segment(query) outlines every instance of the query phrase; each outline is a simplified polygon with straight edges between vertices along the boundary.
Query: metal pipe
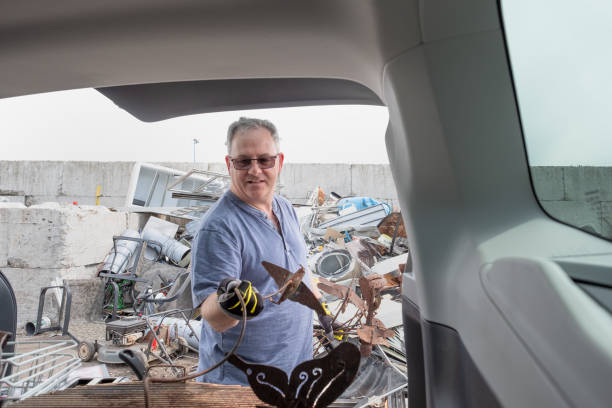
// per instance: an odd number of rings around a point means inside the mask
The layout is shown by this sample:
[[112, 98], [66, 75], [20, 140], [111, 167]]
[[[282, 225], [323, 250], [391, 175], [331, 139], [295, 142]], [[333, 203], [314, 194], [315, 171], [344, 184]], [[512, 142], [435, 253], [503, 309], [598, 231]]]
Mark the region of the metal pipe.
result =
[[[137, 241], [117, 239], [113, 247], [105, 259], [101, 272], [109, 272], [115, 274], [123, 273], [129, 265], [132, 255], [139, 244]], [[123, 236], [133, 238], [140, 238], [140, 235], [137, 231], [128, 229], [121, 235]]]
[[[24, 328], [27, 336], [32, 336], [36, 334], [36, 320], [34, 320], [26, 323]], [[40, 325], [40, 329], [44, 329], [50, 327], [51, 327], [51, 321], [49, 317], [47, 316], [42, 316]]]
[[148, 229], [143, 232], [143, 236], [142, 238], [148, 242], [156, 244], [148, 246], [153, 249], [159, 254], [168, 257], [169, 260], [176, 265], [182, 267], [186, 267], [189, 265], [191, 257], [190, 256], [191, 249], [173, 238], [166, 236], [159, 231], [154, 229]]

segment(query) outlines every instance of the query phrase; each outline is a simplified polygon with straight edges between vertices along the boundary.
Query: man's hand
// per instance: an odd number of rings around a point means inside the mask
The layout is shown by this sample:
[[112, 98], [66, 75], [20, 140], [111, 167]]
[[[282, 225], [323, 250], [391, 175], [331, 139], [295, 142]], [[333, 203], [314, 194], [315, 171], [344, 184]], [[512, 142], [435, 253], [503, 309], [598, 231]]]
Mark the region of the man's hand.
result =
[[[337, 321], [332, 323], [333, 319], [334, 320], [329, 311], [325, 302], [321, 300], [321, 304], [326, 313], [327, 314], [319, 314], [318, 317], [319, 322], [326, 334], [334, 334], [334, 330], [342, 332], [342, 330], [338, 330], [340, 326]], [[342, 340], [344, 335], [338, 334], [333, 337], [338, 340]]]
[[234, 292], [234, 288], [238, 288], [243, 298], [246, 307], [247, 315], [247, 319], [257, 316], [263, 309], [263, 299], [256, 288], [252, 286], [251, 281], [226, 278], [220, 282], [217, 291], [219, 305], [224, 312], [233, 318], [238, 319], [242, 319], [242, 307], [239, 299]]

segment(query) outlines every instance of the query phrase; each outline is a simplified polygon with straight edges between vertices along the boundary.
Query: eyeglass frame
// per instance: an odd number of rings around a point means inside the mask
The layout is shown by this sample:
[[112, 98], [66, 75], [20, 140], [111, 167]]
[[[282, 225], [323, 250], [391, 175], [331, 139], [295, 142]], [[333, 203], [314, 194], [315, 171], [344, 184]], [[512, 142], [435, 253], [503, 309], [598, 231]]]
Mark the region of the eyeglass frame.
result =
[[[276, 159], [282, 154], [280, 153], [275, 154], [277, 155], [254, 158], [235, 158], [228, 156], [229, 159], [232, 163], [234, 169], [240, 171], [244, 170], [248, 170], [253, 166], [252, 161], [256, 161], [259, 168], [263, 170], [273, 168], [276, 164]], [[235, 162], [238, 160], [242, 160], [246, 161], [247, 159], [249, 162], [249, 166], [242, 168], [237, 168]], [[266, 159], [273, 159], [272, 165], [268, 167], [263, 167], [260, 162], [260, 160], [264, 160]]]

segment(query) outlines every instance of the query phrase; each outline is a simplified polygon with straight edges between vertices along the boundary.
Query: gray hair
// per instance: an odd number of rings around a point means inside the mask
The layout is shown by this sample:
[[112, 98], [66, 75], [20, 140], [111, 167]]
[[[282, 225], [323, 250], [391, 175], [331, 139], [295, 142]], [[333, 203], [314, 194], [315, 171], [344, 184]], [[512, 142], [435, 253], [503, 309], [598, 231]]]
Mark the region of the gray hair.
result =
[[277, 151], [280, 151], [278, 132], [274, 124], [267, 120], [252, 118], [240, 117], [239, 119], [231, 124], [228, 129], [226, 143], [228, 154], [230, 154], [231, 144], [234, 136], [238, 133], [251, 129], [263, 128], [269, 131], [276, 145]]

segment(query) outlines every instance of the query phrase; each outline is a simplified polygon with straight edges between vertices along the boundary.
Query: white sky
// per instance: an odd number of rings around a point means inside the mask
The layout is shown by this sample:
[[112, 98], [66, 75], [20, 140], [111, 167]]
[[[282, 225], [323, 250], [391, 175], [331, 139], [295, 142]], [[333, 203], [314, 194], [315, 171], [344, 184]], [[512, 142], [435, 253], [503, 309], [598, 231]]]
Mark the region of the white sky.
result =
[[585, 165], [612, 166], [612, 54], [609, 49], [612, 36], [612, 3], [608, 0], [585, 0], [581, 1], [557, 0], [507, 0], [502, 3], [514, 76], [518, 90], [519, 104], [526, 139], [529, 158], [532, 165]]
[[287, 163], [388, 163], [384, 137], [388, 121], [388, 113], [385, 107], [356, 105], [266, 109], [205, 114], [183, 117], [152, 123], [142, 122], [116, 106], [103, 95], [92, 89], [82, 89], [12, 98], [0, 100], [0, 160], [82, 160], [105, 161], [193, 161], [194, 137], [201, 141], [196, 146], [196, 161], [201, 162], [221, 162], [226, 154], [225, 137], [228, 125], [242, 115], [270, 119], [278, 128], [281, 140], [281, 147]]

